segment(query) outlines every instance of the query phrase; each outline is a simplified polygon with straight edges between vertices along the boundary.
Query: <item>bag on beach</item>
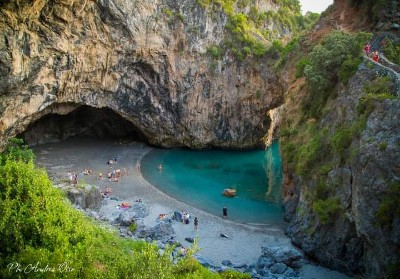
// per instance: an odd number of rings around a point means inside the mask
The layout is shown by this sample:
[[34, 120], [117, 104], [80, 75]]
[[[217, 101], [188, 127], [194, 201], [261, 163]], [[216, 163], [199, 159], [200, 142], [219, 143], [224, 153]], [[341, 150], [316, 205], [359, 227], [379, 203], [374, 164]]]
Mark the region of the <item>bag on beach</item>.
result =
[[175, 211], [173, 217], [173, 219], [177, 221], [182, 222], [183, 218], [182, 220], [182, 214], [179, 212]]

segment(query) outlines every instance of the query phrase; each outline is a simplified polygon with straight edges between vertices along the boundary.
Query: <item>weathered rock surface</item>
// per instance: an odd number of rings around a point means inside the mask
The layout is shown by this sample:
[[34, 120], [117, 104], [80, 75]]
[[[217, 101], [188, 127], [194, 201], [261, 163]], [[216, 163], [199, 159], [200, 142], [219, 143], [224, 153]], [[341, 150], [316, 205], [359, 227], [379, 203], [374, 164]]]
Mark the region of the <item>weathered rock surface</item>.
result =
[[146, 217], [149, 213], [149, 208], [143, 203], [134, 203], [132, 206], [122, 211], [117, 220], [118, 223], [123, 226], [128, 226], [135, 222], [138, 219]]
[[[376, 213], [384, 198], [390, 184], [397, 181], [400, 168], [400, 151], [399, 147], [400, 137], [400, 127], [398, 120], [400, 116], [400, 103], [398, 98], [373, 102], [373, 108], [367, 119], [365, 128], [358, 137], [354, 137], [348, 150], [353, 150], [352, 155], [345, 158], [344, 163], [332, 158], [332, 162], [336, 162], [327, 175], [304, 179], [292, 174], [286, 174], [286, 190], [284, 190], [288, 218], [290, 222], [287, 231], [293, 242], [301, 248], [305, 253], [324, 265], [335, 269], [353, 273], [363, 273], [368, 278], [379, 278], [385, 276], [388, 264], [397, 262], [400, 249], [398, 226], [399, 216], [395, 217], [391, 226], [379, 227], [376, 222]], [[357, 106], [360, 100], [365, 94], [363, 87], [369, 81], [374, 80], [381, 72], [362, 66], [346, 87], [340, 87], [338, 95], [330, 105], [329, 111], [320, 122], [325, 127], [333, 128], [352, 124], [357, 117]], [[327, 224], [322, 224], [313, 209], [313, 201], [312, 194], [316, 187], [317, 179], [331, 186], [332, 196], [339, 201], [340, 212], [332, 216]], [[397, 93], [393, 88], [394, 97]]]
[[171, 223], [169, 222], [161, 222], [151, 228], [147, 227], [143, 227], [139, 228], [135, 234], [135, 236], [139, 238], [143, 238], [147, 239], [148, 238], [152, 240], [161, 240], [167, 238], [175, 233]]
[[63, 187], [63, 189], [67, 194], [67, 196], [71, 203], [78, 206], [84, 210], [89, 209], [93, 210], [98, 211], [101, 205], [103, 199], [99, 191], [98, 187], [90, 185], [83, 185], [85, 186], [77, 187], [71, 186], [67, 187]]
[[[174, 146], [186, 146], [194, 148], [202, 148], [214, 146], [240, 148], [247, 148], [261, 145], [261, 139], [269, 128], [270, 118], [266, 112], [282, 103], [282, 90], [276, 75], [269, 66], [267, 58], [239, 61], [228, 51], [221, 58], [216, 60], [206, 53], [207, 48], [222, 41], [226, 35], [227, 16], [222, 12], [213, 11], [202, 8], [195, 0], [126, 1], [112, 0], [102, 1], [71, 1], [71, 5], [56, 1], [37, 1], [33, 8], [29, 1], [19, 1], [18, 7], [12, 0], [1, 6], [0, 27], [2, 35], [0, 42], [0, 143], [4, 144], [6, 139], [25, 131], [30, 124], [47, 115], [65, 115], [84, 105], [95, 108], [108, 108], [129, 122], [152, 144], [169, 147]], [[49, 136], [50, 141], [85, 132], [89, 127], [73, 130], [66, 127], [67, 131]], [[41, 134], [45, 140], [45, 125], [41, 125], [42, 129], [30, 135]], [[270, 1], [265, 1], [259, 8], [268, 8]], [[33, 143], [40, 141], [31, 137]]]

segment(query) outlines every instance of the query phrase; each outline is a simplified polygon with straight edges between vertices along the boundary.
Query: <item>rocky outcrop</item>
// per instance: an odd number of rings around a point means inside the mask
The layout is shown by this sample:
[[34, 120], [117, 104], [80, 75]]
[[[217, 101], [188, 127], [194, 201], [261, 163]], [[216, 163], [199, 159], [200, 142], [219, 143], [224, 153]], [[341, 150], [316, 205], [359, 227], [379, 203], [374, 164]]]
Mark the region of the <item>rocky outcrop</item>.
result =
[[[392, 98], [370, 100], [371, 111], [365, 121], [365, 127], [360, 134], [349, 139], [347, 152], [341, 155], [336, 153], [328, 160], [324, 157], [324, 164], [331, 169], [324, 175], [320, 174], [321, 162], [315, 166], [308, 177], [300, 177], [287, 169], [285, 175], [284, 195], [287, 218], [290, 222], [287, 231], [293, 242], [300, 247], [305, 253], [324, 265], [336, 269], [356, 274], [363, 273], [368, 278], [380, 278], [386, 276], [388, 265], [397, 263], [400, 249], [398, 228], [399, 216], [395, 215], [389, 226], [379, 226], [376, 214], [386, 196], [391, 183], [398, 183], [398, 172], [400, 168], [399, 156], [400, 128], [398, 120], [400, 105], [396, 90], [396, 80], [392, 80]], [[337, 95], [326, 107], [326, 114], [319, 122], [320, 129], [326, 128], [334, 131], [340, 127], [349, 127], [359, 120], [360, 104], [365, 96], [364, 86], [383, 74], [372, 66], [365, 66], [370, 62], [366, 61], [360, 67], [347, 86], [340, 85]], [[318, 196], [322, 199], [324, 188], [317, 184], [328, 185], [331, 197], [337, 200], [338, 210], [323, 223], [314, 206]]]
[[99, 191], [98, 187], [91, 185], [84, 185], [79, 187], [71, 186], [61, 186], [64, 192], [66, 192], [68, 198], [71, 202], [73, 204], [84, 210], [88, 209], [98, 211], [100, 208], [103, 199]]
[[[289, 61], [282, 76], [286, 83], [287, 90], [281, 112], [280, 132], [284, 175], [283, 196], [286, 214], [285, 218], [289, 223], [287, 234], [297, 246], [313, 259], [326, 266], [353, 274], [361, 274], [366, 278], [395, 278], [397, 273], [390, 274], [389, 269], [398, 270], [400, 249], [399, 240], [399, 214], [388, 202], [398, 201], [398, 195], [390, 190], [393, 184], [398, 185], [400, 165], [399, 156], [400, 129], [398, 124], [399, 112], [399, 85], [398, 66], [384, 59], [378, 64], [365, 57], [356, 74], [345, 84], [339, 82], [332, 88], [327, 102], [323, 104], [322, 112], [317, 118], [311, 118], [303, 105], [305, 100], [310, 100], [304, 78], [295, 79], [293, 69], [298, 60], [304, 58], [292, 53], [293, 61]], [[381, 42], [386, 36], [397, 41], [400, 34], [391, 20], [397, 20], [399, 6], [396, 1], [387, 1], [383, 3], [352, 1], [355, 6], [349, 7], [349, 1], [337, 0], [331, 8], [318, 23], [313, 31], [300, 46], [306, 53], [310, 46], [320, 43], [320, 38], [335, 29], [349, 32], [378, 30], [371, 42], [374, 50], [381, 48]], [[316, 149], [317, 155], [307, 167], [307, 171], [300, 174], [302, 165], [291, 164], [291, 160], [302, 163], [303, 158], [295, 147], [315, 140], [317, 134], [319, 142]], [[390, 207], [384, 226], [377, 213], [385, 207]], [[374, 82], [380, 77], [387, 77], [386, 81], [378, 85]], [[370, 91], [368, 97], [365, 88], [372, 85], [377, 91]], [[300, 128], [316, 127], [316, 131], [308, 132]], [[374, 18], [368, 21], [365, 14], [375, 14]], [[390, 5], [380, 12], [381, 4]], [[390, 86], [383, 85], [389, 80]]]
[[[186, 146], [194, 148], [218, 147], [247, 148], [261, 145], [261, 139], [268, 130], [271, 121], [267, 112], [280, 104], [282, 100], [282, 89], [276, 75], [269, 66], [268, 58], [239, 60], [228, 50], [218, 60], [207, 53], [207, 48], [222, 42], [226, 36], [227, 17], [223, 11], [200, 6], [195, 0], [125, 1], [114, 0], [100, 1], [57, 1], [37, 0], [33, 6], [27, 1], [9, 1], [1, 6], [0, 29], [3, 35], [0, 40], [0, 142], [25, 131], [29, 125], [49, 114], [65, 115], [84, 105], [95, 108], [108, 108], [129, 122], [152, 144], [168, 147], [175, 146]], [[259, 8], [270, 7], [264, 3]]]

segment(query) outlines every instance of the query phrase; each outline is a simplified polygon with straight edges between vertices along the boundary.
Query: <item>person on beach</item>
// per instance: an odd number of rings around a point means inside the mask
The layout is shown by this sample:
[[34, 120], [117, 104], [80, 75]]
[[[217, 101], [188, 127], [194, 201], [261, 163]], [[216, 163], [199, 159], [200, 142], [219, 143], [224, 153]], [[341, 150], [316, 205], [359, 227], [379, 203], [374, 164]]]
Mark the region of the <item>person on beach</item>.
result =
[[186, 256], [187, 250], [186, 248], [182, 246], [180, 249], [180, 252], [181, 256]]
[[162, 164], [160, 163], [158, 167], [159, 171], [161, 172], [163, 168]]
[[107, 198], [108, 197], [104, 192], [100, 190], [100, 195], [101, 193], [102, 198]]
[[185, 224], [186, 222], [186, 212], [184, 211], [183, 210], [181, 216], [182, 214], [182, 223]]
[[73, 181], [73, 175], [71, 171], [68, 171], [68, 174], [67, 174], [70, 182], [72, 185]]
[[227, 211], [228, 211], [226, 206], [224, 206], [223, 211], [223, 218], [227, 218]]
[[76, 187], [78, 184], [78, 177], [77, 173], [74, 173], [73, 176], [73, 183]]
[[112, 193], [112, 189], [107, 185], [105, 189], [105, 194], [107, 195], [111, 195]]
[[197, 231], [198, 231], [198, 219], [199, 218], [195, 217], [194, 222], [194, 230]]

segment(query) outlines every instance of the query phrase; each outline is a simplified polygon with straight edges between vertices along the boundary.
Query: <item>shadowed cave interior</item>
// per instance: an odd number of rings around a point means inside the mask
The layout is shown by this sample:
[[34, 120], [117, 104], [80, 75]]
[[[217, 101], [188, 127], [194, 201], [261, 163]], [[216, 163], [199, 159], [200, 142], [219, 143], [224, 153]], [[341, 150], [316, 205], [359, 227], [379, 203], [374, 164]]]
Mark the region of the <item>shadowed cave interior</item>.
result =
[[53, 142], [58, 142], [69, 138], [76, 137], [111, 138], [116, 138], [134, 140], [147, 143], [147, 138], [135, 125], [112, 110], [108, 108], [97, 108], [83, 105], [64, 115], [51, 113], [44, 116], [29, 125], [25, 131], [17, 136], [24, 139], [27, 144], [32, 145]]

